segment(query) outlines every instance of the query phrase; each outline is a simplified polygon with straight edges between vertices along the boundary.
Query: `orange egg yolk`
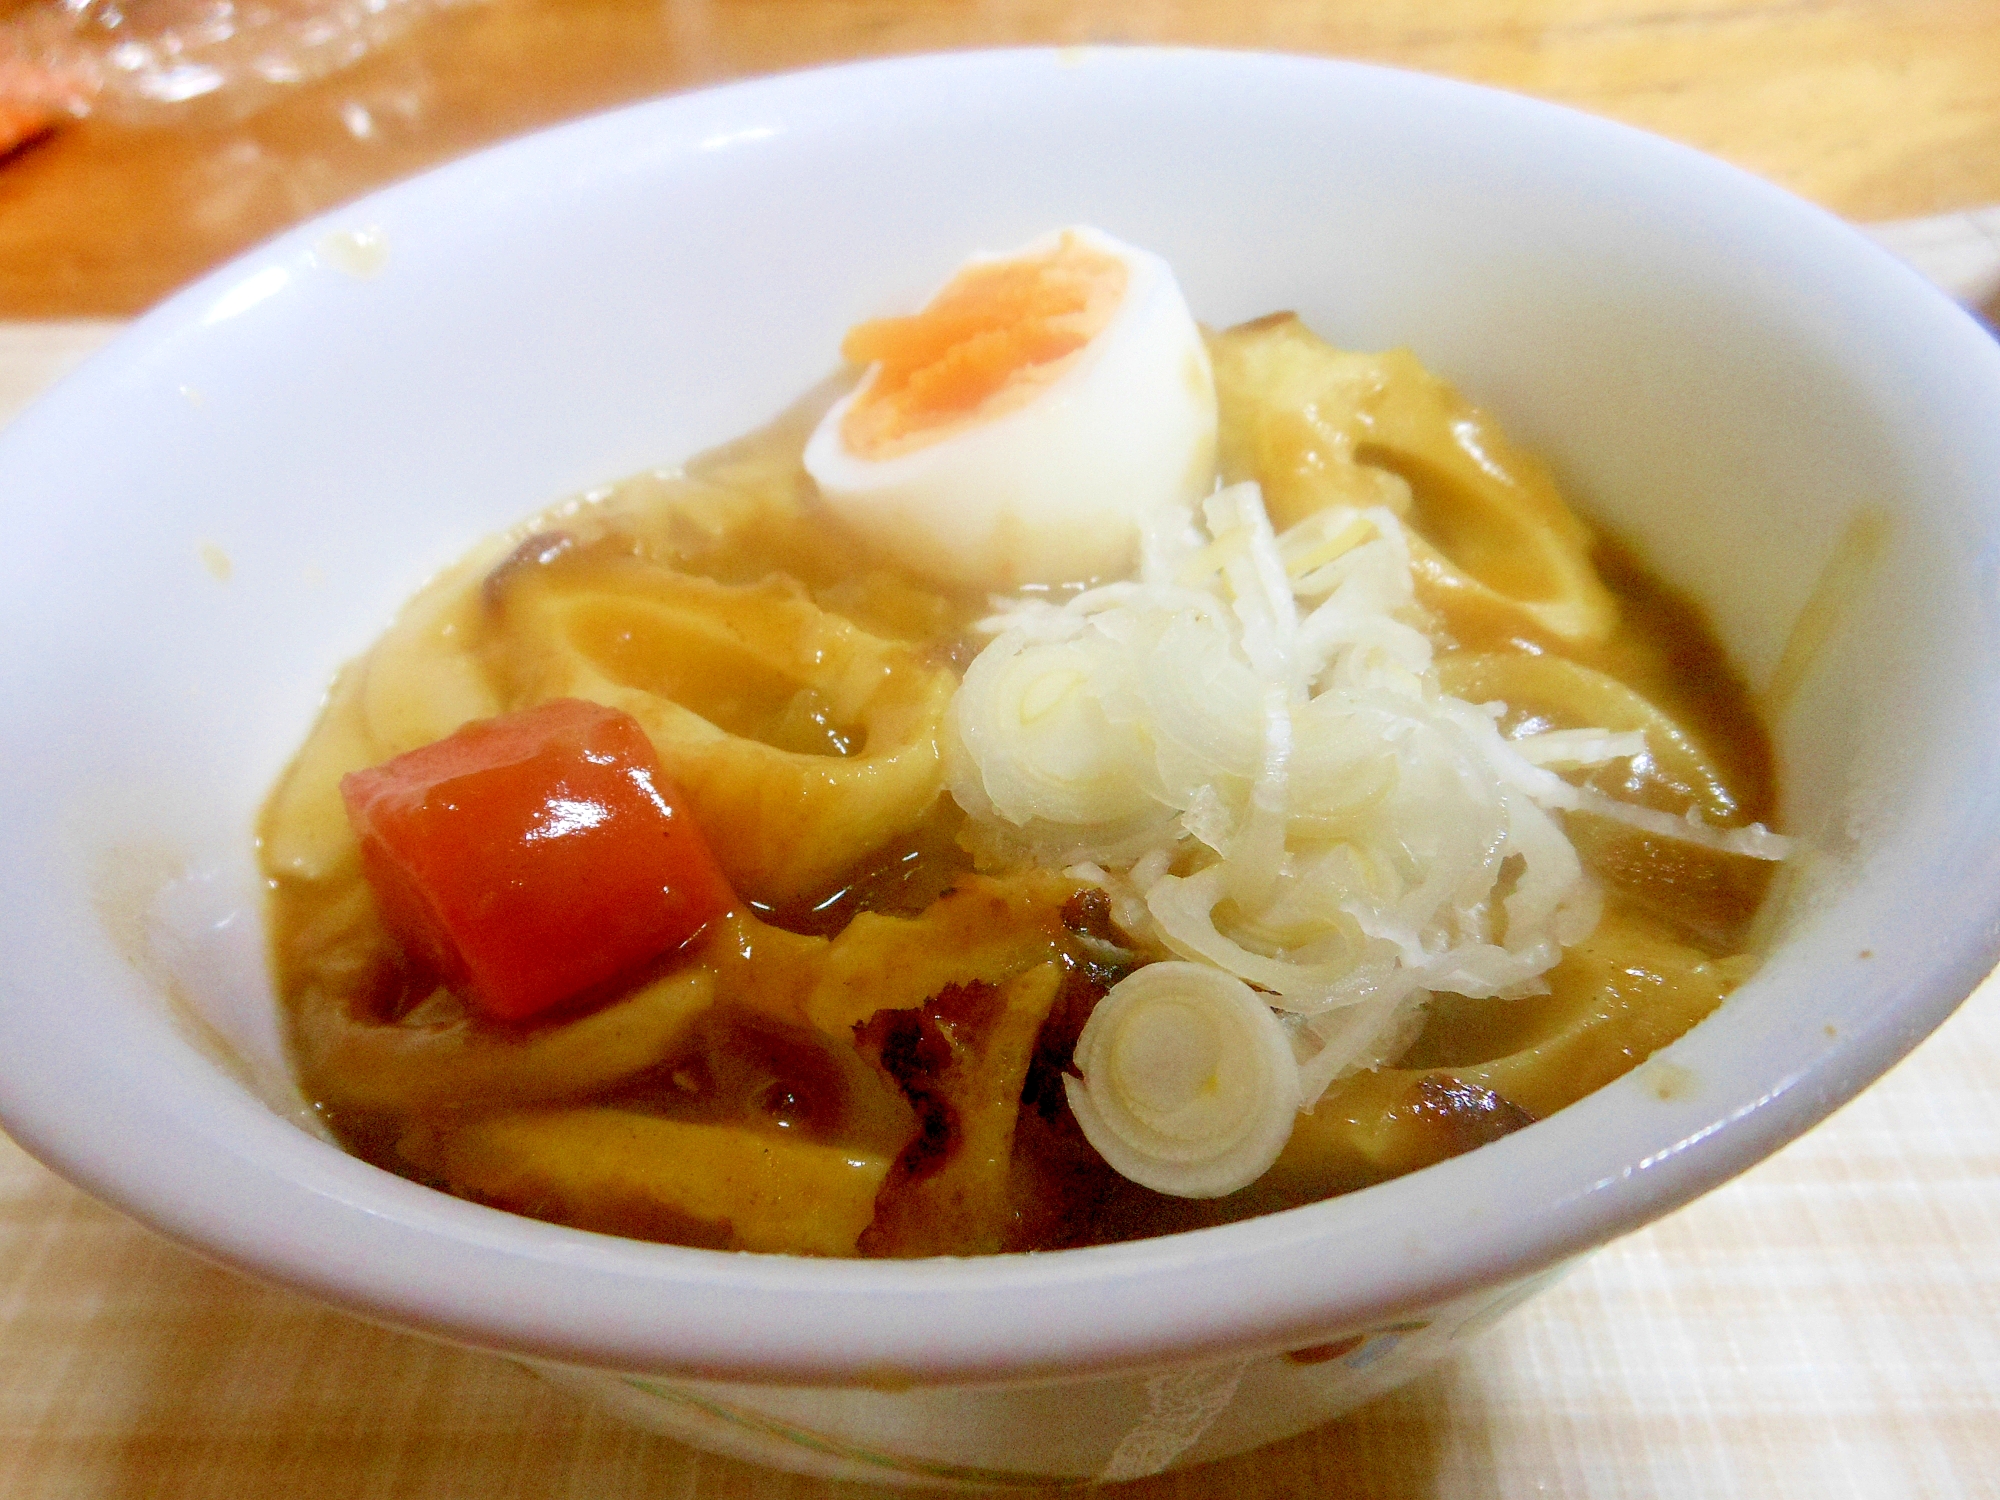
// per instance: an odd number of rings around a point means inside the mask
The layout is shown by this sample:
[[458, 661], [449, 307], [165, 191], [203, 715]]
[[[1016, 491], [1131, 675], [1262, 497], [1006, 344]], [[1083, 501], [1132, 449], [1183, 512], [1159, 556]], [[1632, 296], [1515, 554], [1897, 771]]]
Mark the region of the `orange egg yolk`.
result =
[[845, 448], [859, 457], [885, 460], [1026, 404], [1056, 379], [1111, 320], [1126, 292], [1127, 269], [1123, 262], [1065, 232], [1052, 250], [1040, 255], [972, 265], [961, 271], [919, 314], [867, 321], [850, 329], [841, 352], [851, 362], [878, 366], [843, 418], [840, 430]]

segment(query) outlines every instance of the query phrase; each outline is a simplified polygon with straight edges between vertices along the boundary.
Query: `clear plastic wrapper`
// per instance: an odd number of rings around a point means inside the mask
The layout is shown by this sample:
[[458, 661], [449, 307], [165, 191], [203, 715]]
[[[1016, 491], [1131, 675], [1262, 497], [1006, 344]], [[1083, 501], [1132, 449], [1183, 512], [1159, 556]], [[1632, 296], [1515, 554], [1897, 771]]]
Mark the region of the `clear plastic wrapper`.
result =
[[71, 117], [95, 114], [133, 124], [172, 123], [198, 108], [206, 115], [240, 117], [261, 108], [278, 91], [344, 69], [434, 11], [467, 0], [35, 0], [10, 6], [0, 0], [0, 151]]

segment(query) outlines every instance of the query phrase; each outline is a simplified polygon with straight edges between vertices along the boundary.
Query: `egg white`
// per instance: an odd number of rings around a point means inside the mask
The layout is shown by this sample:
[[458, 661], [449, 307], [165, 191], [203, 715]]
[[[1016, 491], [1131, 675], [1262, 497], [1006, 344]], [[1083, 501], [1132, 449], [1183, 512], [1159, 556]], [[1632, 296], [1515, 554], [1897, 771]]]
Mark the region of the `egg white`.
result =
[[[1058, 377], [1026, 403], [905, 452], [878, 459], [856, 455], [843, 442], [841, 421], [876, 373], [828, 412], [806, 445], [805, 466], [833, 511], [852, 528], [911, 568], [943, 582], [991, 589], [1118, 576], [1133, 566], [1141, 521], [1167, 505], [1192, 504], [1213, 488], [1216, 435], [1215, 389], [1205, 346], [1170, 268], [1162, 258], [1087, 228], [1068, 230], [1093, 249], [1120, 260], [1128, 275], [1123, 297], [1109, 321]], [[1048, 254], [1059, 238], [1052, 234], [1008, 255], [974, 257], [976, 264]]]

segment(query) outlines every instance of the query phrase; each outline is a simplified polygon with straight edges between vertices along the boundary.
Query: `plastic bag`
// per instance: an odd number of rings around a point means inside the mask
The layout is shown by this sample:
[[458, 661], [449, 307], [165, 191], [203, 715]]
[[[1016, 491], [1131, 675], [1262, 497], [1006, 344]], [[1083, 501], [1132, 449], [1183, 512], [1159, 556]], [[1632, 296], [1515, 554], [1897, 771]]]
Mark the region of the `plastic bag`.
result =
[[467, 0], [36, 0], [8, 11], [0, 0], [0, 153], [66, 118], [94, 114], [136, 124], [164, 123], [183, 117], [194, 107], [233, 118], [254, 112], [284, 88], [319, 78], [352, 64], [426, 14]]

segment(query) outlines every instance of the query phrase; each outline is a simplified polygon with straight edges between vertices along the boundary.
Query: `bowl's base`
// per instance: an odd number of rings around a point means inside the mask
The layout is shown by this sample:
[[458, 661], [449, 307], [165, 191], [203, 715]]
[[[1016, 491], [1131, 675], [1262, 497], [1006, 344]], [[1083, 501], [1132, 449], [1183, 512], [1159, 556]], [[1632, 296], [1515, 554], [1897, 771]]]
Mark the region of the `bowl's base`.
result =
[[707, 1451], [832, 1480], [971, 1490], [1128, 1480], [1241, 1453], [1307, 1430], [1415, 1377], [1562, 1275], [1573, 1262], [1367, 1328], [1337, 1333], [1282, 1354], [1209, 1360], [1154, 1372], [981, 1386], [931, 1386], [895, 1391], [847, 1387], [794, 1387], [701, 1381], [528, 1361], [540, 1375], [595, 1401], [623, 1419]]

